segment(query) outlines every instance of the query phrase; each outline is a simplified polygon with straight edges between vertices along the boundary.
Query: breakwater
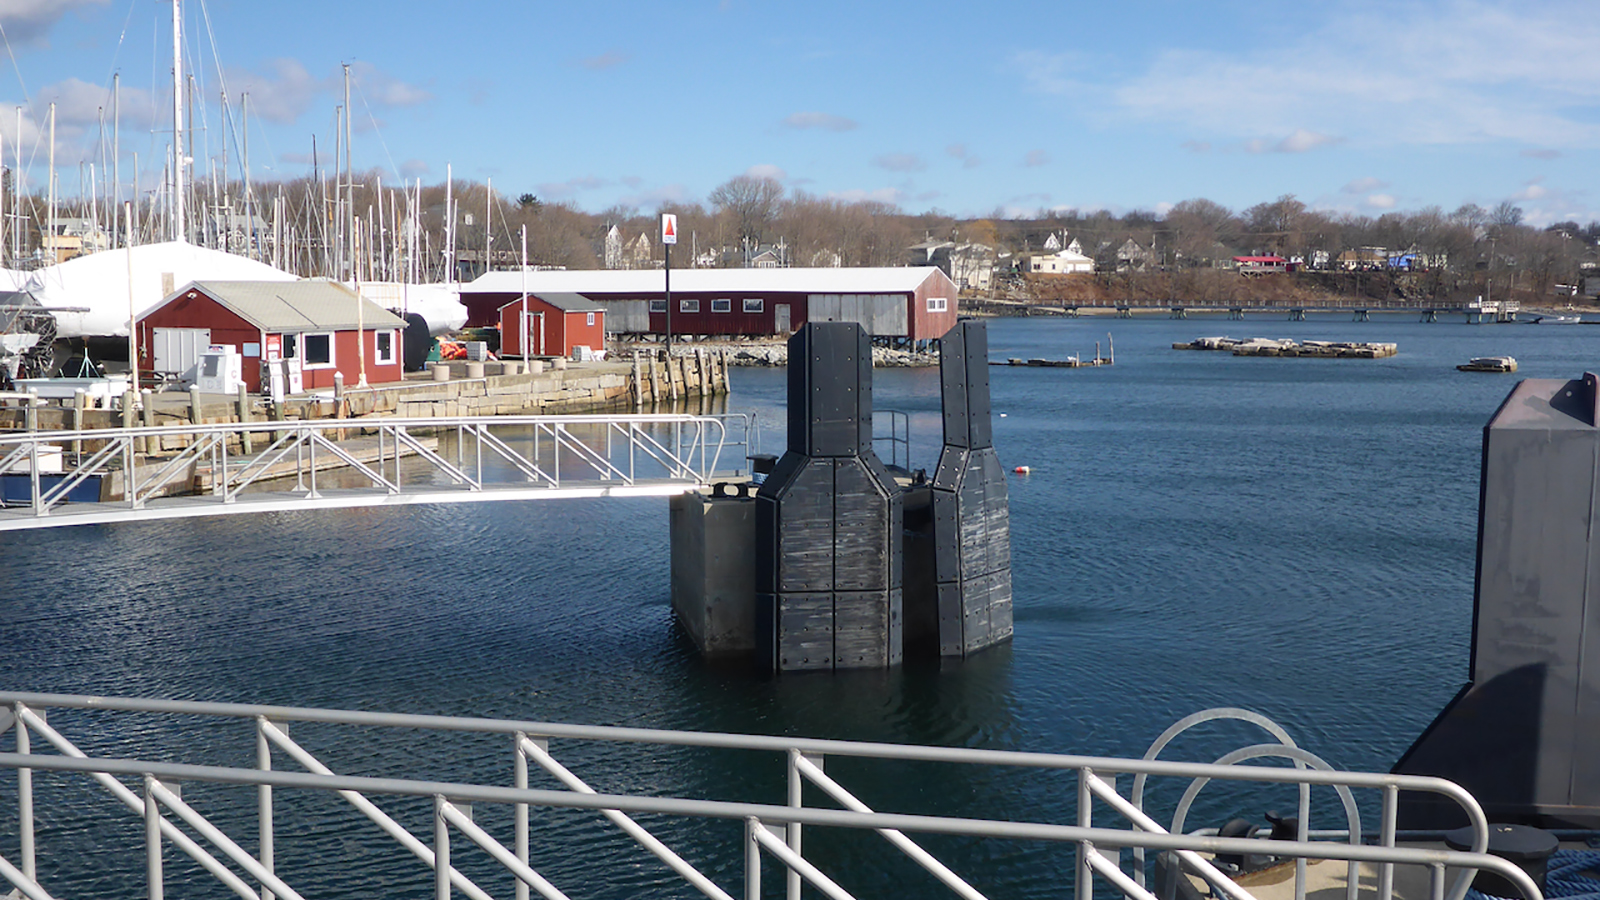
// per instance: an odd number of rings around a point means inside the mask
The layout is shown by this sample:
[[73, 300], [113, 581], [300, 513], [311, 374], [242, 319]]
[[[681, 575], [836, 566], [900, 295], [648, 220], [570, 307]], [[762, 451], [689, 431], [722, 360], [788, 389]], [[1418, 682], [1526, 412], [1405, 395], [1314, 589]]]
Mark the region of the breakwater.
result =
[[1397, 344], [1384, 342], [1344, 342], [1258, 338], [1236, 339], [1225, 337], [1204, 337], [1188, 342], [1176, 342], [1171, 345], [1174, 350], [1228, 351], [1237, 356], [1316, 358], [1351, 358], [1372, 359], [1390, 357], [1397, 353]]

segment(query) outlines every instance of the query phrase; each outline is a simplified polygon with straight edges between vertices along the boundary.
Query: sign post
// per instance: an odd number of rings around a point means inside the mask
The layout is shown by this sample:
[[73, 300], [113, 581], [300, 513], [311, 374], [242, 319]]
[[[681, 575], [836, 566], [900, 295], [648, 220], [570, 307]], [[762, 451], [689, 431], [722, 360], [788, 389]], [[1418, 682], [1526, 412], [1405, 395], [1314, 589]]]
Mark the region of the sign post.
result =
[[665, 255], [665, 301], [666, 307], [665, 332], [667, 355], [670, 361], [672, 347], [672, 301], [670, 287], [670, 252], [673, 245], [677, 243], [677, 226], [675, 214], [663, 214], [661, 238]]

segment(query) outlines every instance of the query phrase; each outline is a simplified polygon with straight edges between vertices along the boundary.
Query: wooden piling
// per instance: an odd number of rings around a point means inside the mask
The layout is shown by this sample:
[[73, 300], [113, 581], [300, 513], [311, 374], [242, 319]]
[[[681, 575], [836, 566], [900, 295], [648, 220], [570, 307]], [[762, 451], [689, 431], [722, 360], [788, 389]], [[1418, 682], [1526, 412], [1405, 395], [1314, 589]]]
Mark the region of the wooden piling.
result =
[[[237, 417], [240, 424], [247, 424], [252, 421], [250, 402], [246, 387], [241, 383], [237, 390]], [[244, 454], [253, 454], [253, 442], [251, 433], [247, 431], [241, 431], [241, 449]]]

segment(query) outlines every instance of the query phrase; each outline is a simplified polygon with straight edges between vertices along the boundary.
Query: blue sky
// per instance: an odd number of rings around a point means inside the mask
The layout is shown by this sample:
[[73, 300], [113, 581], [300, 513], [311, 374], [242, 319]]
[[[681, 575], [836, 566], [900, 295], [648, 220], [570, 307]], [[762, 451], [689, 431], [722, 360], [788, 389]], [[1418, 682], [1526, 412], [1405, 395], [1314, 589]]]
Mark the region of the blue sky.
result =
[[[952, 3], [719, 0], [611, 3], [185, 0], [186, 60], [206, 97], [197, 166], [221, 164], [225, 123], [216, 98], [249, 92], [251, 169], [258, 179], [306, 174], [314, 134], [324, 166], [332, 155], [342, 62], [354, 67], [355, 167], [437, 184], [451, 164], [457, 177], [598, 211], [619, 203], [649, 212], [664, 201], [701, 200], [719, 183], [739, 173], [772, 174], [790, 188], [846, 199], [883, 199], [914, 213], [935, 207], [953, 215], [1028, 214], [1042, 208], [1155, 209], [1200, 196], [1237, 209], [1291, 193], [1315, 208], [1368, 214], [1514, 200], [1533, 224], [1600, 218], [1600, 14], [1592, 0], [1305, 2]], [[43, 183], [45, 105], [57, 101], [57, 152], [63, 190], [77, 192], [80, 159], [100, 164], [98, 109], [109, 115], [111, 74], [122, 75], [124, 180], [137, 151], [148, 191], [170, 130], [170, 0], [0, 0], [8, 56], [0, 82], [0, 131], [9, 165], [17, 135], [14, 107], [24, 107], [23, 164], [32, 184]]]

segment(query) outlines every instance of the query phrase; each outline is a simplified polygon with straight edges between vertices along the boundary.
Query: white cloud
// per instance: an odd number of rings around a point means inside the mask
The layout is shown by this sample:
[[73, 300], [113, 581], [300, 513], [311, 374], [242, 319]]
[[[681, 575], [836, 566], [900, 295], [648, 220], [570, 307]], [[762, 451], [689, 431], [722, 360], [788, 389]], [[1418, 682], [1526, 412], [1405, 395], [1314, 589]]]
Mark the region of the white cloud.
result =
[[905, 192], [898, 188], [889, 187], [872, 190], [852, 189], [828, 192], [826, 196], [830, 199], [835, 199], [850, 203], [866, 201], [874, 201], [897, 205], [906, 197]]
[[351, 65], [352, 82], [360, 91], [363, 98], [372, 105], [389, 108], [418, 106], [433, 99], [433, 94], [425, 89], [402, 81], [380, 70], [368, 63], [358, 62]]
[[563, 182], [552, 182], [540, 183], [536, 185], [537, 193], [546, 199], [555, 200], [568, 199], [583, 191], [596, 189], [607, 185], [607, 181], [596, 176], [590, 175], [569, 179]]
[[752, 178], [773, 180], [781, 183], [787, 181], [788, 176], [784, 169], [776, 165], [770, 164], [757, 164], [748, 168], [744, 174]]
[[326, 83], [314, 77], [299, 60], [289, 58], [276, 58], [265, 61], [261, 70], [253, 71], [234, 70], [227, 73], [230, 90], [250, 93], [251, 114], [267, 121], [279, 124], [293, 124], [312, 106], [319, 94], [328, 89]]
[[1375, 193], [1366, 197], [1364, 202], [1369, 208], [1386, 210], [1393, 209], [1397, 204], [1397, 200], [1393, 195], [1384, 193]]
[[913, 172], [920, 171], [926, 168], [926, 164], [919, 155], [911, 153], [891, 153], [878, 156], [873, 159], [873, 164], [888, 171], [901, 172]]
[[0, 0], [0, 23], [9, 39], [18, 42], [26, 42], [42, 38], [58, 20], [71, 11], [78, 8], [107, 5], [108, 0]]
[[836, 132], [850, 131], [858, 128], [858, 122], [848, 118], [818, 111], [807, 111], [790, 114], [782, 122], [787, 127], [800, 130], [818, 129]]
[[1175, 207], [1175, 203], [1162, 201], [1156, 204], [1153, 211], [1160, 217], [1164, 217]]
[[[336, 67], [320, 78], [312, 74], [299, 60], [291, 58], [274, 58], [266, 61], [256, 70], [230, 70], [226, 73], [230, 93], [250, 93], [250, 115], [278, 124], [294, 124], [322, 98], [343, 94], [343, 72]], [[431, 92], [393, 77], [367, 62], [351, 63], [352, 104], [355, 108], [355, 124], [362, 128], [370, 128], [367, 111], [422, 105], [434, 98]]]
[[1375, 177], [1368, 176], [1352, 180], [1341, 188], [1341, 192], [1347, 194], [1360, 194], [1386, 187], [1387, 183]]
[[400, 174], [407, 179], [414, 179], [431, 173], [431, 165], [422, 159], [413, 158], [402, 162], [399, 167]]
[[1341, 143], [1344, 139], [1296, 128], [1292, 133], [1276, 141], [1266, 138], [1257, 138], [1246, 141], [1243, 145], [1245, 151], [1254, 154], [1271, 152], [1278, 153], [1302, 153], [1323, 147]]
[[664, 205], [684, 202], [687, 193], [682, 183], [673, 183], [659, 188], [625, 195], [618, 198], [618, 203], [624, 206], [645, 209], [654, 209]]
[[1212, 148], [1211, 143], [1206, 141], [1190, 140], [1186, 140], [1181, 145], [1182, 148], [1191, 152], [1199, 154], [1208, 153]]
[[[1320, 17], [1325, 24], [1288, 37], [1275, 36], [1242, 53], [1184, 49], [1161, 51], [1144, 72], [1121, 83], [1101, 86], [1114, 114], [1237, 137], [1242, 129], [1291, 134], [1276, 149], [1295, 153], [1325, 145], [1322, 136], [1338, 134], [1364, 144], [1445, 144], [1502, 140], [1547, 147], [1600, 146], [1600, 125], [1584, 112], [1600, 102], [1600, 55], [1591, 51], [1600, 41], [1600, 21], [1585, 0], [1550, 0], [1516, 5], [1469, 0], [1383, 5], [1361, 0], [1346, 0]], [[1036, 88], [1064, 67], [1036, 61], [1025, 82]]]
[[963, 168], [970, 169], [975, 168], [982, 164], [982, 159], [972, 154], [964, 143], [953, 143], [946, 148], [946, 154], [961, 161]]
[[1550, 194], [1550, 190], [1536, 180], [1528, 183], [1522, 190], [1512, 195], [1510, 199], [1515, 202], [1523, 202], [1543, 199]]

